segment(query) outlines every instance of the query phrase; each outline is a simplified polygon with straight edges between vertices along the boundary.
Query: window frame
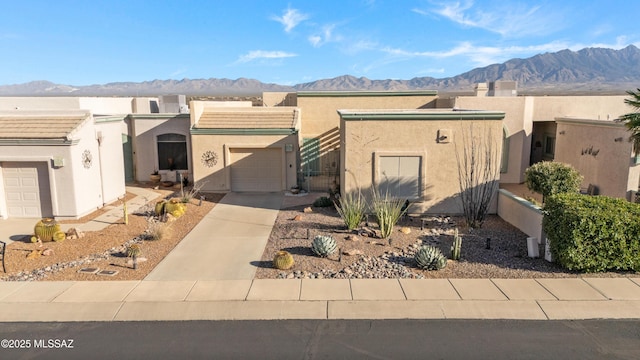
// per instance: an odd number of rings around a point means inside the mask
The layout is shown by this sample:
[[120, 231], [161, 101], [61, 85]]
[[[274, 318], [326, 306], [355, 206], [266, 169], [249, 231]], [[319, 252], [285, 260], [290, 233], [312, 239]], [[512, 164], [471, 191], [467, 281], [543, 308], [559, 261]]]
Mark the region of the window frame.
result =
[[[413, 197], [401, 197], [413, 201], [419, 201], [423, 199], [424, 195], [424, 186], [426, 179], [426, 153], [421, 151], [397, 152], [389, 152], [386, 151], [382, 152], [374, 152], [374, 159], [373, 184], [378, 191], [379, 184], [385, 179], [385, 175], [382, 174], [381, 163], [381, 157], [419, 157], [419, 162], [417, 190], [417, 195]], [[395, 193], [390, 195], [395, 196]]]
[[[155, 135], [156, 161], [156, 165], [158, 170], [163, 172], [174, 171], [189, 171], [189, 151], [188, 136], [177, 132], [167, 132], [165, 133]], [[169, 143], [180, 144], [184, 144], [184, 160], [179, 161], [174, 169], [172, 169], [168, 166], [164, 166], [164, 161], [161, 161], [161, 151], [160, 146], [163, 144], [167, 144]], [[178, 137], [182, 140], [168, 139], [161, 139], [164, 137], [173, 135]], [[184, 165], [184, 168], [183, 168], [178, 165]]]

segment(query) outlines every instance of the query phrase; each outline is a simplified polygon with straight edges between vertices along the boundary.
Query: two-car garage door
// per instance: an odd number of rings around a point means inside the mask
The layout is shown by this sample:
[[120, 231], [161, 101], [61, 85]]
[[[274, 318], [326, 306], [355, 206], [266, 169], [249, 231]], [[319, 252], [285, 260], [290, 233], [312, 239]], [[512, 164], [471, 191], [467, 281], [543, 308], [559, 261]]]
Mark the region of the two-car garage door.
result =
[[231, 168], [231, 191], [250, 191], [263, 192], [282, 191], [283, 187], [282, 182], [283, 178], [282, 149], [278, 148], [230, 148]]
[[48, 167], [46, 162], [2, 162], [2, 173], [8, 217], [25, 217], [30, 218], [49, 217], [53, 216], [52, 211], [48, 172]]

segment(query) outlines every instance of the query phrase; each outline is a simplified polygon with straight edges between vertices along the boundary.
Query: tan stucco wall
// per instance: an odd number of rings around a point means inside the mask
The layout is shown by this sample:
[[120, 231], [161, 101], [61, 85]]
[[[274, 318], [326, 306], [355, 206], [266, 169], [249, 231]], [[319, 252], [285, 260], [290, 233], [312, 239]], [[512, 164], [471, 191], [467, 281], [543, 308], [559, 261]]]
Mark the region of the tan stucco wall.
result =
[[[458, 198], [460, 190], [456, 153], [456, 146], [461, 154], [464, 147], [470, 144], [463, 144], [463, 134], [473, 125], [475, 136], [485, 135], [487, 130], [495, 140], [496, 157], [495, 161], [499, 164], [502, 134], [502, 120], [382, 120], [378, 121], [372, 120], [362, 121], [341, 119], [341, 193], [346, 193], [360, 189], [368, 195], [375, 179], [381, 177], [376, 172], [376, 157], [382, 155], [423, 155], [422, 202], [412, 205], [412, 212], [446, 213], [457, 214], [462, 212]], [[447, 129], [451, 131], [453, 141], [449, 143], [440, 143], [436, 141], [438, 130]], [[490, 212], [496, 213], [495, 198]]]
[[[290, 135], [192, 135], [193, 171], [194, 180], [204, 183], [203, 191], [225, 192], [231, 190], [230, 161], [229, 148], [276, 148], [281, 149], [284, 169], [282, 191], [296, 185], [297, 156], [299, 149], [299, 139], [297, 134]], [[205, 166], [201, 161], [201, 155], [207, 151], [213, 151], [217, 156], [217, 163], [212, 167]], [[285, 144], [291, 144], [293, 148], [290, 152], [285, 151]]]
[[[640, 165], [635, 165], [632, 148], [632, 144], [628, 141], [629, 133], [623, 124], [609, 121], [586, 120], [559, 118], [557, 122], [556, 154], [555, 161], [571, 164], [584, 176], [583, 187], [586, 188], [590, 184], [597, 186], [599, 195], [631, 199], [631, 194], [638, 190], [638, 177]], [[593, 156], [594, 150], [598, 154]]]
[[457, 97], [455, 100], [455, 107], [462, 109], [470, 109], [500, 111], [505, 112], [505, 117], [503, 121], [503, 125], [509, 140], [509, 150], [507, 171], [501, 174], [500, 181], [503, 183], [522, 183], [524, 180], [524, 172], [529, 165], [529, 158], [532, 138], [533, 124], [532, 118], [533, 102], [533, 98], [529, 97], [512, 97], [508, 98], [500, 97]]
[[290, 92], [263, 92], [262, 95], [263, 104], [265, 107], [280, 106], [297, 106], [297, 94]]
[[336, 110], [341, 109], [407, 109], [430, 108], [435, 107], [435, 103], [436, 95], [396, 96], [389, 96], [393, 93], [383, 93], [379, 95], [359, 96], [352, 96], [348, 95], [340, 96], [305, 96], [304, 93], [298, 93], [297, 101], [298, 107], [302, 109], [302, 138], [317, 137], [340, 126], [340, 118]]
[[624, 103], [624, 99], [629, 98], [626, 96], [540, 96], [535, 97], [533, 119], [535, 121], [547, 121], [552, 120], [558, 117], [576, 117], [592, 119], [607, 120], [608, 117], [611, 120], [615, 119], [624, 114], [633, 110]]
[[[184, 115], [161, 115], [137, 116], [131, 116], [129, 117], [133, 146], [135, 170], [135, 181], [150, 181], [150, 175], [153, 171], [158, 169], [158, 163], [157, 144], [156, 139], [158, 135], [170, 133], [176, 133], [186, 136], [188, 165], [192, 164], [191, 155], [190, 119], [188, 114]], [[166, 177], [166, 171], [160, 171], [163, 176], [163, 181]]]

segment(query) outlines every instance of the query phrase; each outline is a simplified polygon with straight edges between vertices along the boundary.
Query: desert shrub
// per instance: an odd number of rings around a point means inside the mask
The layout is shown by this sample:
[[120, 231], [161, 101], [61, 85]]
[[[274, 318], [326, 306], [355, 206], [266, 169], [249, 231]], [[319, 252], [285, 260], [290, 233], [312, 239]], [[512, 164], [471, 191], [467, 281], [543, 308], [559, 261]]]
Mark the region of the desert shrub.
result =
[[546, 161], [537, 163], [529, 167], [525, 172], [525, 185], [532, 191], [539, 193], [543, 195], [543, 203], [548, 196], [556, 194], [573, 192], [575, 193], [579, 192], [583, 177], [578, 171], [568, 164], [557, 162], [550, 162]]
[[395, 225], [406, 210], [405, 207], [406, 199], [393, 197], [388, 193], [382, 195], [377, 191], [372, 191], [372, 201], [371, 206], [377, 220], [380, 230], [382, 238], [388, 238], [391, 234]]
[[547, 235], [551, 252], [556, 262], [570, 270], [589, 272], [596, 272], [610, 270], [640, 270], [640, 205], [628, 202], [622, 199], [613, 198], [602, 196], [588, 196], [575, 193], [567, 193], [550, 196], [545, 203], [545, 212], [543, 220], [543, 229]]
[[348, 229], [349, 230], [354, 230], [359, 226], [364, 216], [366, 206], [366, 202], [359, 192], [357, 193], [349, 193], [338, 198], [338, 203], [335, 205], [338, 212]]
[[326, 257], [336, 251], [337, 247], [337, 243], [333, 237], [326, 235], [318, 235], [313, 239], [311, 249], [317, 256], [322, 257]]
[[328, 207], [333, 205], [333, 202], [329, 197], [323, 196], [321, 197], [320, 197], [313, 202], [313, 206], [316, 207]]
[[145, 237], [149, 240], [161, 240], [168, 236], [169, 230], [169, 226], [165, 223], [155, 222], [150, 224], [146, 231]]

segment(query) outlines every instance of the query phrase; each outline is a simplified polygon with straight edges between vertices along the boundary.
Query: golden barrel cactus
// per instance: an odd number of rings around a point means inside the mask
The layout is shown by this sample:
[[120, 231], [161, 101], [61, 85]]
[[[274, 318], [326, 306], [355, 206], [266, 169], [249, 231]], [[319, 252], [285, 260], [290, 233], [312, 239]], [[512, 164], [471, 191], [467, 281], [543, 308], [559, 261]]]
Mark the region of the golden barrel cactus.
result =
[[277, 252], [273, 260], [273, 266], [278, 269], [281, 270], [287, 270], [294, 266], [294, 261], [293, 257], [289, 252], [282, 250]]
[[61, 231], [60, 226], [53, 218], [44, 218], [37, 222], [34, 228], [35, 240], [37, 241], [38, 237], [42, 242], [49, 242], [53, 240], [56, 233]]

